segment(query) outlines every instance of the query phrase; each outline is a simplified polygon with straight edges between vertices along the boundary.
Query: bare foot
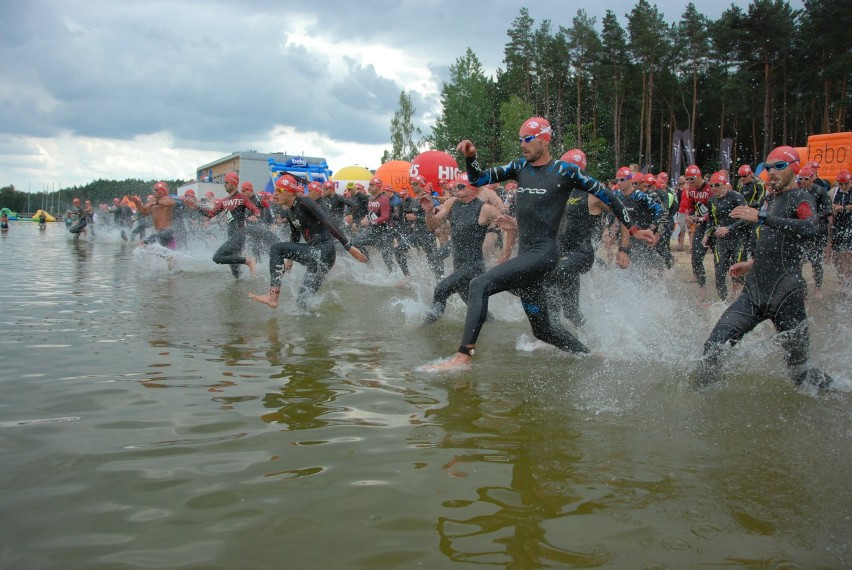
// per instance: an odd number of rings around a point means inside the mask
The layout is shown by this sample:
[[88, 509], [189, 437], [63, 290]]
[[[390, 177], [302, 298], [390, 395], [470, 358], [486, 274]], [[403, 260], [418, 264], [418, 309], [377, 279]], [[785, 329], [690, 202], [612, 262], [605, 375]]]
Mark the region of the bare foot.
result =
[[252, 257], [247, 257], [245, 263], [249, 270], [251, 275], [255, 275], [256, 263], [256, 259]]
[[280, 290], [270, 289], [268, 293], [264, 295], [249, 294], [248, 296], [252, 299], [256, 301], [267, 305], [273, 308], [277, 308], [279, 305], [279, 300]]
[[449, 372], [461, 370], [469, 368], [471, 364], [471, 358], [469, 355], [461, 353], [456, 353], [449, 359], [435, 364], [422, 366], [417, 369], [426, 372]]

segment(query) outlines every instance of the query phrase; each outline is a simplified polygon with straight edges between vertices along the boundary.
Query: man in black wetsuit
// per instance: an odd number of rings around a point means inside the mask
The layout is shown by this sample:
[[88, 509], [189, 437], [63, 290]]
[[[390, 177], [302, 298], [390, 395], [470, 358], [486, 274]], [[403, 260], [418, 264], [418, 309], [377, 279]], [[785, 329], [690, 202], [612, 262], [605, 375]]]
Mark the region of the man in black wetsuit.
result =
[[[703, 239], [703, 246], [712, 247], [714, 254], [715, 282], [717, 293], [722, 301], [727, 300], [728, 290], [726, 281], [729, 269], [734, 264], [744, 260], [742, 243], [746, 224], [742, 219], [735, 220], [731, 217], [731, 213], [736, 207], [747, 205], [742, 195], [731, 189], [727, 173], [723, 171], [717, 171], [710, 177], [709, 184], [711, 195], [709, 202], [709, 218]], [[736, 296], [742, 283], [741, 278], [733, 278], [734, 295]]]
[[400, 224], [399, 241], [397, 259], [401, 267], [407, 263], [407, 256], [409, 251], [414, 248], [422, 249], [425, 253], [430, 268], [437, 279], [442, 279], [444, 271], [444, 265], [443, 258], [439, 255], [435, 234], [427, 226], [426, 213], [421, 202], [421, 198], [427, 197], [431, 203], [431, 196], [424, 193], [426, 182], [422, 176], [417, 175], [410, 178], [411, 196], [402, 202], [403, 219]]
[[630, 228], [631, 233], [653, 242], [653, 232], [636, 228], [623, 204], [606, 188], [575, 165], [555, 160], [550, 155], [551, 126], [544, 118], [532, 117], [522, 124], [519, 135], [523, 157], [503, 166], [482, 171], [476, 158], [476, 148], [470, 140], [461, 141], [456, 149], [466, 157], [467, 174], [473, 185], [478, 186], [514, 179], [518, 182], [516, 220], [502, 214], [496, 224], [506, 230], [517, 227], [519, 239], [519, 255], [471, 280], [465, 328], [458, 350], [450, 360], [425, 368], [432, 371], [452, 370], [465, 367], [470, 363], [476, 341], [487, 316], [489, 296], [504, 291], [515, 290], [519, 296], [535, 337], [569, 352], [588, 352], [588, 348], [549, 316], [546, 287], [550, 284], [549, 276], [558, 263], [557, 231], [571, 189], [582, 189], [596, 196], [613, 209], [617, 217]]
[[271, 211], [264, 203], [263, 199], [255, 193], [252, 182], [246, 181], [240, 185], [242, 195], [253, 204], [261, 213], [254, 222], [249, 217], [245, 226], [245, 233], [251, 247], [252, 256], [259, 261], [263, 251], [268, 251], [271, 246], [280, 241], [280, 237], [270, 229], [274, 221]]
[[[256, 260], [252, 257], [244, 257], [242, 253], [246, 241], [245, 226], [246, 220], [255, 221], [261, 213], [255, 205], [238, 190], [239, 178], [235, 172], [225, 174], [224, 185], [229, 197], [216, 203], [212, 209], [206, 210], [199, 208], [199, 212], [211, 219], [221, 212], [226, 211], [227, 231], [227, 240], [216, 252], [213, 257], [214, 263], [230, 265], [233, 276], [239, 278], [241, 265], [246, 265], [249, 269], [250, 273], [254, 275]], [[252, 216], [247, 215], [248, 211]]]
[[810, 164], [802, 167], [798, 174], [798, 180], [800, 187], [810, 193], [814, 198], [816, 205], [816, 211], [819, 222], [818, 233], [816, 237], [805, 245], [806, 261], [811, 263], [815, 284], [814, 299], [822, 299], [822, 286], [824, 274], [823, 265], [823, 258], [825, 249], [828, 245], [830, 217], [832, 216], [832, 200], [824, 187], [816, 183], [817, 173]]
[[795, 175], [799, 168], [799, 154], [790, 146], [781, 146], [771, 151], [765, 163], [769, 178], [769, 196], [760, 210], [741, 205], [731, 212], [731, 217], [756, 225], [757, 237], [754, 259], [733, 265], [730, 271], [732, 276], [746, 276], [745, 290], [722, 315], [704, 345], [704, 353], [695, 381], [696, 386], [705, 386], [719, 379], [723, 347], [729, 343], [734, 344], [763, 320], [770, 319], [780, 335], [787, 367], [794, 382], [798, 385], [806, 384], [824, 390], [829, 388], [832, 379], [820, 370], [808, 366], [809, 337], [806, 319], [805, 302], [807, 286], [802, 276], [803, 242], [816, 236], [818, 225], [813, 197], [805, 191], [797, 187]]
[[[553, 275], [555, 282], [554, 295], [556, 305], [561, 307], [564, 316], [578, 328], [586, 322], [580, 310], [579, 303], [580, 276], [590, 271], [595, 261], [595, 240], [598, 236], [603, 212], [611, 210], [599, 199], [583, 190], [574, 189], [568, 197], [558, 234], [559, 261]], [[620, 268], [625, 269], [630, 265], [629, 249], [630, 235], [626, 231], [621, 233], [621, 244], [615, 261]], [[585, 165], [585, 155], [579, 148], [565, 153], [560, 159], [565, 162], [574, 164], [583, 169]]]
[[324, 208], [335, 225], [345, 231], [347, 230], [344, 220], [345, 210], [349, 200], [336, 193], [336, 182], [332, 181], [325, 181], [322, 186], [322, 196], [317, 202]]
[[[453, 273], [435, 285], [432, 305], [427, 314], [424, 324], [430, 324], [438, 320], [443, 314], [448, 298], [456, 292], [467, 303], [470, 280], [485, 272], [485, 261], [483, 253], [483, 245], [488, 227], [497, 221], [502, 214], [497, 208], [478, 199], [478, 189], [470, 184], [466, 175], [460, 175], [453, 183], [453, 195], [441, 206], [440, 211], [436, 214], [432, 197], [423, 193], [418, 193], [418, 200], [421, 204], [425, 219], [424, 223], [429, 230], [436, 229], [446, 220], [450, 223], [451, 244], [453, 263]], [[498, 266], [509, 259], [515, 242], [515, 230], [507, 231], [503, 252], [497, 262]]]
[[667, 221], [668, 211], [664, 209], [656, 193], [650, 194], [641, 190], [647, 176], [653, 179], [652, 175], [645, 175], [641, 173], [630, 173], [629, 168], [623, 167], [617, 172], [618, 189], [615, 193], [623, 204], [630, 212], [632, 221], [640, 228], [650, 230], [654, 235], [654, 240], [651, 244], [641, 240], [630, 238], [627, 252], [634, 267], [644, 270], [655, 269], [661, 270], [665, 261], [659, 254], [655, 247], [659, 236], [658, 232]]
[[846, 169], [839, 171], [836, 178], [837, 184], [837, 190], [834, 196], [832, 205], [833, 217], [831, 237], [832, 247], [832, 257], [841, 285], [841, 290], [848, 293], [850, 285], [852, 285], [852, 174]]
[[[307, 267], [307, 272], [297, 298], [297, 304], [304, 309], [308, 298], [318, 290], [336, 260], [336, 252], [333, 239], [337, 239], [356, 260], [366, 264], [367, 257], [353, 246], [331, 219], [325, 210], [312, 199], [302, 194], [300, 187], [292, 176], [284, 174], [276, 180], [273, 198], [277, 204], [284, 208], [292, 229], [291, 242], [278, 242], [271, 248], [269, 265], [271, 284], [267, 295], [248, 294], [250, 298], [274, 308], [279, 306], [281, 276], [291, 269], [294, 260]], [[302, 237], [306, 243], [298, 243]]]

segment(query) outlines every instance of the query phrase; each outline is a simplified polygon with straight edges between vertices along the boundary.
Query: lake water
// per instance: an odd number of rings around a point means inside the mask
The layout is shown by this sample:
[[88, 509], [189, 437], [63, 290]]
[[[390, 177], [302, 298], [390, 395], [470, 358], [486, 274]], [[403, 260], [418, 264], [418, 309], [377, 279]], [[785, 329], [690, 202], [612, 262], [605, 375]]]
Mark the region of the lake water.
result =
[[380, 262], [373, 273], [342, 255], [310, 311], [297, 311], [293, 302], [302, 269], [287, 279], [278, 311], [246, 299], [269, 286], [265, 263], [257, 277], [237, 280], [210, 260], [216, 239], [179, 256], [180, 271], [170, 275], [163, 259], [136, 251], [112, 234], [73, 243], [62, 225], [16, 222], [0, 239], [0, 483], [0, 568], [528, 568], [852, 568], [852, 343], [849, 300], [830, 281], [825, 298], [811, 307], [812, 360], [838, 377], [839, 394], [818, 395], [790, 384], [770, 327], [762, 326], [729, 354], [725, 381], [705, 391], [693, 391], [688, 379], [720, 307], [696, 308], [683, 257], [677, 274], [647, 286], [625, 273], [597, 268], [583, 280], [581, 300], [588, 323], [578, 334], [599, 356], [575, 358], [533, 342], [517, 299], [502, 293], [491, 305], [496, 320], [485, 325], [473, 368], [453, 375], [424, 374], [416, 367], [451, 355], [460, 338], [464, 307], [455, 299], [437, 325], [419, 327], [433, 283], [423, 258], [414, 263], [424, 282], [401, 288]]

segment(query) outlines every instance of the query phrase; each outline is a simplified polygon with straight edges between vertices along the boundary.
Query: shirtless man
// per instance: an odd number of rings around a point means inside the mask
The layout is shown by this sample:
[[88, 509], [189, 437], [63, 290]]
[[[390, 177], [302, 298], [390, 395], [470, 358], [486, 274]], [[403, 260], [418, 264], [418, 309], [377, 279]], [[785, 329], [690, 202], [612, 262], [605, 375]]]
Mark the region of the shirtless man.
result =
[[[142, 215], [151, 215], [155, 231], [143, 241], [143, 247], [153, 243], [157, 243], [171, 251], [176, 250], [176, 242], [172, 225], [172, 216], [175, 205], [174, 201], [169, 195], [169, 186], [163, 181], [156, 183], [153, 188], [153, 199], [143, 204], [139, 196], [134, 196], [130, 199], [136, 204], [138, 212]], [[174, 255], [170, 253], [166, 256], [168, 267], [170, 271], [175, 269], [175, 262]]]

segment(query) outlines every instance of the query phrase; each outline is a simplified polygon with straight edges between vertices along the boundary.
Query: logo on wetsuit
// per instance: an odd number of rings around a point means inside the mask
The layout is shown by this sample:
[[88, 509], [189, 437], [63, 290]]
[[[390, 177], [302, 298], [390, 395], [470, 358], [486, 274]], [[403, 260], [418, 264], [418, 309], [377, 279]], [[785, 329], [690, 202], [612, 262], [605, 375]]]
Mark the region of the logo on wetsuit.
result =
[[517, 189], [517, 193], [520, 194], [526, 193], [529, 194], [546, 194], [548, 189], [536, 188], [532, 188], [520, 187]]

